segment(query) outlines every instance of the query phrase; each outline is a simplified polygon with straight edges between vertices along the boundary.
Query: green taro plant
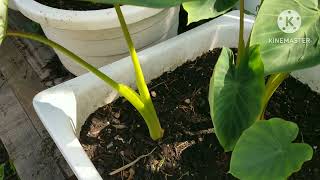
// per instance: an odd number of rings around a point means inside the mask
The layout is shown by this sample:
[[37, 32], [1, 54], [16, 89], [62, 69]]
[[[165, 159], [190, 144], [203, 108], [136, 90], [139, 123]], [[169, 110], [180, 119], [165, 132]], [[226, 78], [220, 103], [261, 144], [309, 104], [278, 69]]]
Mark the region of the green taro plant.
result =
[[13, 163], [12, 161], [9, 161], [5, 162], [1, 164], [0, 165], [0, 180], [17, 179], [19, 179], [19, 177], [17, 177], [17, 173]]
[[[227, 48], [223, 49], [214, 70], [210, 85], [209, 96], [210, 112], [218, 139], [225, 151], [233, 151], [230, 166], [230, 173], [238, 178], [249, 180], [287, 179], [292, 173], [298, 171], [304, 162], [312, 159], [313, 151], [309, 145], [302, 143], [292, 143], [297, 137], [299, 130], [297, 124], [278, 118], [264, 120], [264, 113], [272, 95], [283, 81], [288, 77], [288, 72], [312, 66], [319, 64], [320, 50], [319, 36], [320, 19], [319, 0], [285, 0], [281, 1], [267, 0], [263, 1], [248, 42], [245, 47], [243, 37], [244, 0], [240, 0], [240, 29], [238, 55], [236, 61], [232, 51]], [[303, 23], [299, 31], [295, 33], [286, 33], [279, 29], [277, 22], [280, 13], [286, 10], [290, 12], [294, 10], [300, 13]], [[302, 44], [290, 43], [278, 44], [270, 43], [270, 38], [278, 38], [291, 39], [307, 37], [312, 40], [309, 44]], [[287, 26], [291, 24], [291, 19], [287, 19]], [[264, 78], [270, 75], [266, 84]]]
[[[264, 120], [264, 113], [271, 96], [285, 79], [290, 71], [311, 67], [320, 63], [320, 13], [318, 0], [263, 0], [252, 33], [246, 45], [243, 38], [244, 30], [244, 0], [240, 0], [240, 27], [238, 51], [237, 59], [229, 48], [223, 48], [217, 63], [210, 83], [209, 98], [210, 110], [217, 138], [226, 152], [233, 150], [229, 172], [237, 178], [251, 180], [262, 179], [286, 179], [294, 172], [298, 171], [304, 162], [312, 158], [313, 150], [309, 145], [302, 143], [292, 143], [296, 138], [299, 130], [297, 124], [278, 118]], [[116, 2], [126, 4], [153, 7], [165, 7], [177, 5], [182, 2], [184, 8], [188, 13], [188, 23], [219, 16], [233, 7], [239, 0], [191, 0], [183, 2], [176, 0], [149, 0], [91, 0], [92, 2], [109, 3]], [[300, 14], [303, 22], [299, 31], [292, 33], [285, 33], [277, 27], [277, 19], [280, 13], [286, 10], [295, 10]], [[291, 39], [307, 37], [312, 40], [309, 44], [304, 43], [300, 44], [292, 43], [275, 44], [270, 42], [269, 38], [278, 38]], [[293, 19], [287, 19], [287, 27]], [[268, 82], [265, 84], [265, 76], [268, 76]]]
[[[210, 111], [217, 138], [226, 152], [233, 151], [231, 159], [230, 173], [238, 178], [247, 180], [266, 179], [286, 179], [294, 172], [298, 171], [304, 162], [312, 158], [313, 150], [309, 145], [302, 143], [292, 143], [296, 138], [299, 130], [297, 124], [278, 118], [264, 120], [264, 112], [271, 97], [280, 84], [288, 75], [290, 71], [311, 67], [320, 63], [320, 13], [318, 0], [264, 0], [258, 14], [249, 40], [246, 45], [244, 38], [244, 0], [240, 0], [240, 26], [238, 52], [237, 58], [228, 47], [223, 49], [214, 70], [210, 84], [209, 97]], [[120, 9], [119, 4], [124, 4], [157, 8], [171, 7], [182, 4], [184, 8], [188, 13], [188, 23], [219, 16], [232, 8], [239, 0], [85, 0], [100, 3], [114, 4], [131, 54], [135, 70], [139, 94], [125, 85], [117, 83], [107, 76], [71, 52], [59, 45], [45, 38], [30, 34], [6, 31], [7, 0], [2, 0], [0, 7], [1, 19], [0, 40], [7, 36], [15, 36], [28, 38], [42, 42], [61, 51], [106, 82], [134, 105], [143, 117], [148, 125], [151, 137], [155, 140], [161, 138], [163, 133], [152, 103], [134, 47]], [[288, 9], [298, 11], [303, 21], [300, 30], [294, 33], [285, 33], [279, 29], [276, 22], [279, 14], [283, 11]], [[268, 42], [270, 38], [307, 38], [313, 40], [308, 44], [294, 44], [290, 43], [276, 44]], [[265, 84], [265, 76], [268, 76], [268, 82]]]

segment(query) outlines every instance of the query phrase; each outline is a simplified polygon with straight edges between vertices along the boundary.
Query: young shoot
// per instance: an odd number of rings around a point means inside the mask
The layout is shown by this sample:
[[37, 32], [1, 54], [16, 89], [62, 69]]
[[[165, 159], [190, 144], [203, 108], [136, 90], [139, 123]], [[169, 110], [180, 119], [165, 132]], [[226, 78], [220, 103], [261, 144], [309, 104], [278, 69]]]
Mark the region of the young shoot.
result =
[[59, 51], [84, 68], [95, 75], [118, 92], [122, 96], [128, 100], [138, 111], [142, 116], [146, 123], [148, 127], [150, 136], [153, 140], [158, 140], [163, 137], [164, 131], [161, 127], [160, 123], [153, 104], [143, 75], [142, 69], [139, 62], [137, 53], [136, 52], [127, 27], [122, 13], [119, 5], [115, 5], [119, 20], [127, 42], [132, 59], [136, 76], [136, 82], [138, 89], [138, 93], [131, 88], [126, 85], [119, 83], [115, 81], [99, 70], [72, 52], [60, 45], [46, 38], [36, 34], [27, 33], [23, 32], [15, 32], [7, 30], [7, 20], [8, 0], [1, 0], [0, 3], [0, 44], [4, 38], [10, 36], [30, 39], [44, 44], [49, 46]]

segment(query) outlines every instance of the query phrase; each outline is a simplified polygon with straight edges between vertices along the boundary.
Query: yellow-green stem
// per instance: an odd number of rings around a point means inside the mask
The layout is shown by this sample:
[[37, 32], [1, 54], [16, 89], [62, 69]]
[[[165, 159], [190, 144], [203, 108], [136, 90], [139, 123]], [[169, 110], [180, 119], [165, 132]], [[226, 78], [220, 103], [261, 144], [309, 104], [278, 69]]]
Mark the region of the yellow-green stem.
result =
[[137, 53], [135, 49], [134, 44], [131, 37], [126, 23], [122, 12], [119, 4], [115, 4], [114, 6], [116, 10], [118, 17], [124, 36], [127, 43], [132, 60], [133, 63], [136, 76], [136, 82], [140, 95], [140, 97], [145, 106], [145, 107], [144, 111], [140, 112], [144, 118], [148, 126], [150, 134], [156, 138], [152, 138], [154, 139], [158, 139], [162, 138], [164, 131], [161, 127], [160, 123], [153, 104], [148, 88], [146, 84], [144, 76], [138, 57]]
[[120, 6], [121, 5], [116, 4], [115, 7], [118, 17], [125, 39], [127, 43], [134, 67], [136, 75], [137, 86], [140, 94], [145, 100], [147, 100], [151, 99], [150, 96], [150, 94], [147, 85], [146, 85], [143, 73], [138, 57], [134, 44], [132, 40], [126, 23], [122, 12]]
[[270, 76], [266, 85], [266, 90], [265, 95], [263, 101], [263, 109], [262, 113], [260, 117], [261, 120], [265, 119], [265, 112], [269, 102], [272, 96], [281, 84], [289, 75], [288, 73], [281, 73], [279, 74], [275, 74]]
[[85, 61], [81, 58], [75, 54], [64, 47], [42, 36], [36, 34], [21, 32], [12, 32], [8, 31], [6, 35], [8, 36], [12, 36], [30, 39], [35, 41], [40, 42], [53, 48], [56, 49], [61, 52], [66, 56], [80, 65], [87, 70], [93, 73], [108, 84], [114, 88], [114, 89], [119, 90], [119, 84], [110, 78], [93, 66]]
[[238, 51], [238, 55], [236, 64], [237, 66], [238, 67], [242, 58], [243, 58], [245, 50], [244, 33], [244, 0], [240, 0], [240, 25], [239, 34]]
[[116, 90], [125, 98], [136, 108], [146, 121], [149, 128], [150, 135], [153, 140], [161, 139], [163, 135], [163, 130], [161, 129], [159, 121], [153, 121], [154, 119], [158, 120], [154, 109], [150, 109], [150, 105], [146, 104], [143, 99], [141, 99], [140, 95], [135, 92], [134, 90], [127, 86], [116, 82], [99, 70], [85, 61], [81, 58], [67, 49], [60, 45], [44, 37], [35, 34], [20, 32], [7, 32], [6, 36], [10, 36], [30, 39], [44, 44], [49, 46], [59, 51], [69, 58], [97, 76], [99, 78]]

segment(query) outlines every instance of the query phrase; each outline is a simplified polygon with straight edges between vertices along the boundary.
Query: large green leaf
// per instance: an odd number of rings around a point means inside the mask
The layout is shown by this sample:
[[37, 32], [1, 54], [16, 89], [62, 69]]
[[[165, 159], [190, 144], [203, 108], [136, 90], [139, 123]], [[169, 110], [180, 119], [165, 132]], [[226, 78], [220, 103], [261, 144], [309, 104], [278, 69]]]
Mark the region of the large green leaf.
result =
[[188, 24], [194, 22], [204, 19], [212, 18], [220, 15], [226, 12], [234, 6], [238, 0], [195, 0], [197, 1], [183, 3], [184, 10], [185, 9], [188, 13]]
[[256, 121], [262, 110], [262, 101], [265, 89], [264, 78], [264, 70], [262, 61], [260, 55], [258, 46], [253, 46], [246, 52], [245, 56], [241, 60], [238, 68], [234, 63], [234, 56], [232, 51], [227, 48], [223, 48], [221, 54], [215, 67], [214, 73], [211, 79], [209, 93], [209, 97], [210, 111], [217, 137], [221, 145], [224, 147], [225, 151], [232, 151], [239, 138], [244, 130], [248, 128]]
[[0, 46], [2, 42], [6, 35], [7, 26], [7, 22], [8, 0], [0, 0]]
[[201, 1], [199, 0], [79, 0], [82, 1], [87, 1], [97, 3], [116, 4], [121, 4], [132, 5], [149, 7], [158, 8], [162, 8], [176, 6], [182, 4], [183, 2], [194, 1]]
[[[253, 30], [251, 40], [251, 45], [256, 44], [260, 44], [261, 49], [261, 53], [265, 68], [265, 74], [267, 75], [280, 72], [289, 72], [291, 71], [309, 67], [320, 64], [320, 7], [319, 0], [265, 0], [259, 11]], [[281, 43], [273, 40], [281, 40], [283, 37], [283, 41], [288, 38], [294, 40], [294, 38], [310, 38], [310, 43], [297, 42]], [[293, 33], [285, 33], [278, 27], [287, 28], [292, 28], [296, 27], [297, 31]], [[282, 12], [292, 15], [279, 17]], [[278, 22], [284, 22], [285, 27], [278, 26]], [[295, 11], [302, 17], [295, 16], [294, 11]], [[301, 19], [301, 26], [299, 29], [298, 22]]]
[[232, 155], [231, 162], [230, 173], [236, 177], [245, 180], [285, 180], [293, 173], [299, 170], [304, 162], [310, 160], [313, 154], [313, 150], [309, 145], [300, 143], [292, 143], [292, 141], [296, 139], [299, 130], [297, 125], [291, 122], [276, 118], [266, 121], [258, 121], [243, 133], [235, 147]]

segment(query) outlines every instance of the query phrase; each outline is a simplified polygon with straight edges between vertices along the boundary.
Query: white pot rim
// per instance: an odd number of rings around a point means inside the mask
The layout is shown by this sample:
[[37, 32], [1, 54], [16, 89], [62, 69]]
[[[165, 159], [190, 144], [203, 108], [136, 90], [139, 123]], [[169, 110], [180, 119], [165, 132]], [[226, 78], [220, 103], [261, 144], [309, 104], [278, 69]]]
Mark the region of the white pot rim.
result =
[[[99, 10], [80, 11], [59, 9], [50, 7], [39, 3], [34, 0], [14, 0], [19, 11], [26, 16], [32, 20], [40, 24], [46, 24], [46, 25], [61, 29], [78, 30], [95, 30], [111, 28], [118, 27], [120, 26], [116, 12], [114, 8]], [[159, 9], [133, 6], [125, 5], [121, 7], [121, 8], [125, 17], [127, 24], [132, 24], [140, 21], [143, 19], [153, 16], [164, 9]]]

